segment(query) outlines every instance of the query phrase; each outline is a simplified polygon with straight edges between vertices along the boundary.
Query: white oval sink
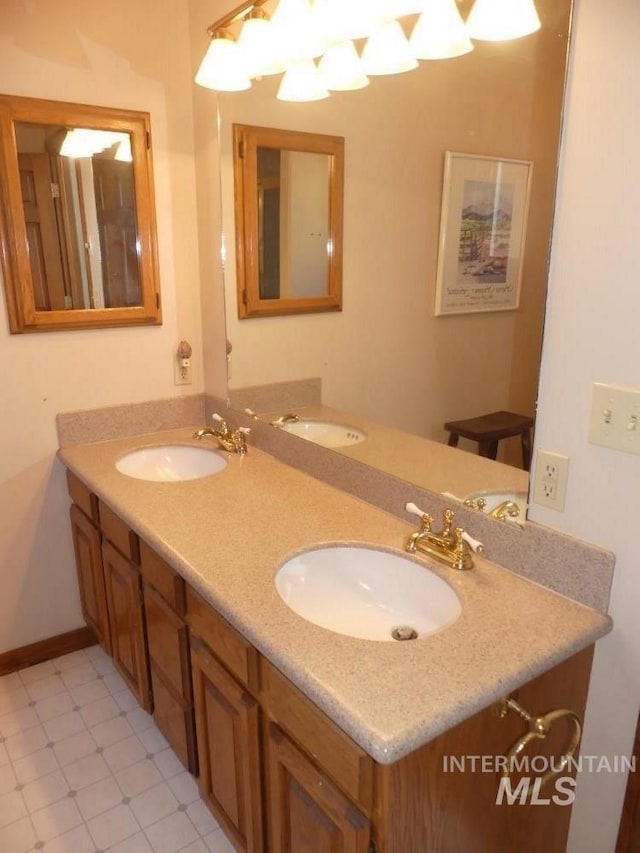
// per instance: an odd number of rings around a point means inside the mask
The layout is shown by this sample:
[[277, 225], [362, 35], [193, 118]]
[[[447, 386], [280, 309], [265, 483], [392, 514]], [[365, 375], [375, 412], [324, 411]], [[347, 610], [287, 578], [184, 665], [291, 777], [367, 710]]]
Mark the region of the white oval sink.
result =
[[141, 448], [125, 455], [116, 461], [116, 469], [121, 473], [133, 478], [156, 482], [184, 481], [202, 478], [222, 471], [228, 463], [221, 455], [210, 449], [184, 445], [166, 445]]
[[287, 561], [276, 574], [275, 585], [282, 599], [293, 611], [306, 620], [340, 634], [368, 640], [391, 641], [399, 639], [398, 629], [415, 632], [419, 640], [453, 623], [461, 613], [461, 605], [453, 589], [436, 574], [425, 567], [401, 555], [366, 547], [332, 546], [304, 552]]
[[280, 427], [285, 431], [325, 447], [334, 448], [349, 446], [363, 441], [366, 437], [364, 432], [348, 425], [325, 421], [300, 418], [295, 421], [287, 421]]

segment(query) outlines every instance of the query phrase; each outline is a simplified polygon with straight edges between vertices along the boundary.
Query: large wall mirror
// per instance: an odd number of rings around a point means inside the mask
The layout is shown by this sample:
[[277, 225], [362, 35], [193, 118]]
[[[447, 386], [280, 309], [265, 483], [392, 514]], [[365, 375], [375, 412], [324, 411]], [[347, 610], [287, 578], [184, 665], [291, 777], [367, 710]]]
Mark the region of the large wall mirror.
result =
[[341, 310], [342, 276], [342, 224], [344, 157], [344, 140], [333, 136], [234, 124], [235, 223], [238, 309], [240, 318]]
[[0, 235], [2, 267], [10, 331], [14, 333], [128, 325], [156, 324], [161, 322], [149, 122], [148, 114], [143, 113], [0, 95]]
[[[223, 227], [227, 247], [234, 246], [233, 124], [244, 124], [342, 136], [345, 140], [343, 306], [340, 313], [266, 318], [257, 323], [238, 320], [235, 257], [228, 251], [224, 270], [228, 337], [232, 344], [228, 380], [230, 400], [268, 414], [261, 389], [272, 384], [320, 378], [323, 404], [344, 414], [357, 427], [361, 420], [381, 425], [379, 467], [426, 488], [462, 497], [484, 485], [498, 488], [498, 472], [511, 472], [513, 483], [526, 493], [528, 482], [517, 437], [500, 442], [498, 462], [481, 459], [481, 481], [463, 482], [478, 461], [477, 444], [460, 439], [458, 451], [446, 447], [448, 436], [443, 424], [502, 410], [533, 417], [535, 413], [571, 9], [571, 0], [536, 0], [543, 28], [531, 36], [504, 43], [475, 42], [472, 53], [455, 59], [426, 62], [410, 73], [372, 78], [369, 87], [356, 92], [332, 93], [329, 99], [311, 103], [282, 103], [276, 97], [280, 78], [266, 77], [241, 93], [218, 93]], [[436, 316], [436, 277], [446, 151], [533, 163], [523, 260], [520, 302], [515, 310]], [[368, 439], [339, 451], [374, 465]], [[449, 453], [450, 465], [433, 465], [435, 445]], [[459, 4], [466, 15], [471, 2]]]

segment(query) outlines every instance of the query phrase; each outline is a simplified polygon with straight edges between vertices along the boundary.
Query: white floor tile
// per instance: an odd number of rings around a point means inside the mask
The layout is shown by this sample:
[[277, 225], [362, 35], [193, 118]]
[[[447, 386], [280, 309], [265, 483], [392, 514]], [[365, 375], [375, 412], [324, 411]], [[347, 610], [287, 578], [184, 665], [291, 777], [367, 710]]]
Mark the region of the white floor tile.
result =
[[25, 817], [0, 829], [0, 850], [10, 853], [24, 853], [33, 849], [33, 847], [37, 840], [34, 828], [30, 818]]
[[111, 696], [107, 696], [90, 703], [80, 709], [80, 713], [85, 724], [89, 728], [100, 723], [110, 720], [117, 716], [121, 713], [121, 709]]
[[51, 773], [59, 768], [58, 762], [52, 749], [44, 748], [14, 762], [13, 767], [18, 783], [25, 785], [33, 781]]
[[71, 689], [93, 681], [97, 679], [97, 673], [89, 661], [85, 657], [85, 662], [62, 671], [61, 676], [67, 688]]
[[45, 747], [49, 741], [42, 726], [38, 725], [7, 738], [5, 744], [10, 760], [14, 761], [32, 753]]
[[57, 671], [62, 671], [85, 664], [90, 661], [90, 659], [84, 650], [80, 650], [58, 657], [53, 661], [54, 667]]
[[168, 748], [169, 744], [157, 728], [154, 728], [138, 733], [139, 738], [147, 752], [154, 755]]
[[133, 730], [124, 716], [119, 716], [91, 727], [90, 731], [97, 745], [104, 748], [127, 738], [134, 734]]
[[154, 725], [153, 717], [142, 709], [140, 707], [127, 711], [126, 718], [134, 731], [139, 733], [149, 729]]
[[123, 795], [118, 785], [113, 777], [111, 775], [77, 792], [76, 803], [85, 821], [90, 819], [122, 803]]
[[3, 737], [7, 738], [17, 733], [33, 727], [40, 724], [40, 720], [36, 712], [33, 707], [22, 707], [24, 708], [12, 710], [0, 717], [0, 733]]
[[139, 704], [133, 693], [130, 690], [126, 689], [113, 695], [113, 698], [121, 710], [126, 711], [130, 711], [139, 708]]
[[98, 849], [104, 850], [134, 835], [140, 831], [140, 827], [128, 806], [122, 804], [88, 821], [87, 826]]
[[72, 711], [44, 722], [43, 725], [50, 742], [57, 743], [86, 729], [84, 722], [79, 713]]
[[10, 712], [18, 710], [27, 706], [31, 700], [24, 686], [19, 687], [6, 693], [0, 694], [0, 717]]
[[154, 853], [176, 853], [192, 842], [198, 839], [198, 834], [194, 826], [184, 812], [177, 812], [157, 822], [145, 830], [147, 837], [151, 843]]
[[21, 792], [14, 790], [0, 796], [0, 827], [4, 827], [18, 820], [27, 816], [27, 810]]
[[67, 796], [70, 789], [64, 776], [61, 770], [55, 771], [24, 786], [22, 793], [26, 805], [29, 812], [32, 813], [52, 804], [57, 802]]
[[235, 849], [221, 829], [219, 829], [203, 837], [209, 853], [236, 853]]
[[154, 853], [153, 849], [144, 834], [141, 832], [108, 849], [110, 853]]
[[37, 701], [34, 709], [40, 721], [45, 722], [54, 718], [73, 711], [74, 703], [72, 697], [66, 690], [62, 693]]
[[116, 773], [132, 765], [137, 763], [146, 757], [147, 751], [137, 736], [134, 735], [103, 749], [103, 756], [113, 772]]
[[125, 796], [133, 797], [152, 787], [161, 783], [163, 779], [153, 761], [146, 759], [117, 773], [115, 777]]
[[177, 811], [178, 802], [169, 787], [164, 783], [147, 790], [131, 800], [130, 807], [143, 830], [161, 819]]
[[192, 803], [187, 807], [186, 812], [201, 836], [205, 836], [211, 832], [221, 827], [219, 825], [208, 808], [202, 800], [198, 799]]
[[159, 753], [154, 756], [154, 761], [164, 779], [169, 779], [179, 774], [184, 770], [184, 766], [179, 760], [172, 750], [169, 748]]
[[197, 782], [191, 774], [183, 770], [183, 772], [169, 779], [167, 783], [173, 792], [179, 803], [184, 805], [188, 805], [196, 800], [200, 798]]
[[202, 839], [198, 839], [184, 848], [179, 853], [208, 853], [208, 849], [206, 845]]
[[128, 688], [125, 682], [115, 670], [112, 674], [104, 676], [103, 683], [110, 693], [114, 695]]
[[27, 685], [26, 689], [31, 701], [37, 702], [44, 699], [57, 695], [66, 691], [65, 685], [61, 678], [57, 675], [53, 675], [41, 679]]
[[64, 767], [95, 751], [97, 747], [89, 731], [86, 730], [60, 741], [53, 747], [56, 757], [61, 766]]
[[95, 849], [95, 845], [85, 825], [81, 825], [49, 841], [44, 848], [44, 853], [94, 853]]
[[0, 766], [3, 766], [9, 762], [9, 758], [4, 742], [0, 742]]
[[0, 796], [9, 792], [15, 789], [18, 782], [13, 766], [8, 764], [0, 768]]
[[38, 839], [45, 842], [57, 837], [82, 824], [82, 817], [73, 799], [67, 797], [32, 814], [31, 817]]
[[22, 682], [18, 672], [14, 672], [0, 677], [0, 694], [4, 694], [22, 686]]
[[20, 670], [19, 674], [22, 682], [26, 685], [30, 684], [38, 680], [48, 676], [52, 676], [55, 672], [54, 661], [46, 661], [31, 667]]
[[69, 691], [75, 705], [81, 708], [100, 699], [111, 696], [103, 680], [97, 679], [71, 688]]
[[94, 752], [64, 767], [64, 774], [71, 789], [77, 792], [78, 791], [101, 780], [110, 775], [110, 771], [101, 754]]

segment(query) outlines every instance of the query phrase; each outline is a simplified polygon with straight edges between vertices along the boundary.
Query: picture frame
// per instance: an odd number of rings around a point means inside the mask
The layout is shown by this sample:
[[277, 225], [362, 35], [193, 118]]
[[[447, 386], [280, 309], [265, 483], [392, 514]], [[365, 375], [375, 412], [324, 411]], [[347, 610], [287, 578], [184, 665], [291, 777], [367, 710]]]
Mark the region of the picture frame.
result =
[[436, 284], [435, 316], [515, 310], [519, 307], [529, 201], [533, 167], [532, 161], [491, 157], [446, 151], [445, 161]]

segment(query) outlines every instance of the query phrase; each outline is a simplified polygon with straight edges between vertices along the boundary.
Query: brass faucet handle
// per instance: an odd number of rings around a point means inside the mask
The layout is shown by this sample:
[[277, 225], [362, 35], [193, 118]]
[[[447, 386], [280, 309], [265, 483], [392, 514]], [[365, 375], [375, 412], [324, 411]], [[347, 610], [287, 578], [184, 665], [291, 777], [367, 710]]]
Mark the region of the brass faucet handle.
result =
[[452, 534], [452, 525], [454, 518], [454, 514], [453, 510], [449, 509], [445, 509], [443, 512], [443, 528], [440, 534], [445, 538], [451, 538]]
[[477, 501], [477, 508], [482, 512], [487, 505], [487, 500], [483, 498], [478, 498]]
[[434, 519], [432, 515], [426, 512], [422, 514], [421, 532], [427, 533], [431, 532]]
[[473, 564], [469, 546], [464, 538], [465, 532], [463, 528], [457, 526], [453, 533], [454, 538], [453, 557], [452, 567], [458, 570], [464, 570], [472, 568]]

